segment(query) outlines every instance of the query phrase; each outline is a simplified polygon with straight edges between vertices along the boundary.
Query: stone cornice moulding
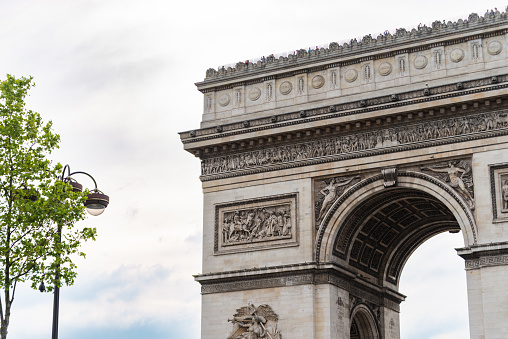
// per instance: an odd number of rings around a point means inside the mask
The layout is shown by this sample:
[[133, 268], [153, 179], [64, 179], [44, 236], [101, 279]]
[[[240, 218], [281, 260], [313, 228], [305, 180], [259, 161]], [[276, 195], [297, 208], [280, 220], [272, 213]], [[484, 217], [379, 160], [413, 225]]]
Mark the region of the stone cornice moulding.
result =
[[456, 249], [458, 255], [466, 260], [466, 269], [474, 269], [487, 266], [508, 265], [508, 242], [497, 242], [499, 243], [479, 244], [473, 246]]
[[379, 305], [383, 303], [394, 310], [398, 310], [398, 304], [405, 299], [405, 295], [387, 287], [380, 286], [335, 263], [304, 263], [306, 264], [285, 265], [253, 269], [195, 275], [195, 280], [202, 285], [201, 294], [219, 293], [257, 289], [315, 284], [331, 284], [346, 289], [359, 296]]
[[488, 77], [461, 82], [462, 89], [457, 89], [457, 84], [453, 83], [429, 88], [430, 93], [426, 95], [423, 88], [406, 92], [396, 93], [397, 98], [394, 102], [392, 95], [388, 95], [326, 106], [295, 112], [285, 113], [268, 117], [254, 119], [195, 130], [180, 132], [180, 138], [185, 147], [189, 152], [194, 147], [198, 148], [207, 146], [197, 144], [215, 139], [230, 137], [267, 130], [277, 129], [286, 126], [303, 124], [323, 120], [327, 120], [389, 109], [396, 107], [406, 107], [428, 102], [437, 101], [443, 99], [469, 95], [481, 92], [488, 92], [508, 88], [508, 74], [496, 75], [494, 83], [493, 77]]

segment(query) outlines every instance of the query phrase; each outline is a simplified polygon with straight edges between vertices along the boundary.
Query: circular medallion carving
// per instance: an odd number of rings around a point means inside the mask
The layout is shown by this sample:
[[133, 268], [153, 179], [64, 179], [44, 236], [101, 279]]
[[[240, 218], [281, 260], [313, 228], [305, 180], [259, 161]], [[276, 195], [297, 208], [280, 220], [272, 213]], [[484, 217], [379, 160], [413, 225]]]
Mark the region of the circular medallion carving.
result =
[[357, 78], [358, 76], [358, 72], [354, 69], [348, 69], [350, 70], [346, 71], [344, 76], [346, 81], [352, 83], [350, 82], [354, 82]]
[[325, 81], [324, 77], [320, 75], [316, 75], [316, 76], [312, 78], [312, 82], [311, 83], [313, 88], [318, 89], [322, 87], [324, 85]]
[[414, 67], [417, 69], [422, 69], [426, 67], [428, 62], [427, 58], [425, 56], [421, 55], [419, 56], [417, 56], [414, 61]]
[[383, 76], [386, 76], [390, 74], [392, 70], [392, 65], [388, 62], [384, 62], [379, 65], [379, 74]]
[[500, 42], [498, 41], [491, 41], [488, 45], [488, 46], [487, 50], [490, 55], [496, 55], [500, 53], [502, 49], [502, 46]]
[[286, 81], [280, 84], [279, 90], [281, 94], [286, 95], [290, 93], [292, 89], [292, 84], [288, 81]]
[[255, 87], [256, 88], [252, 88], [249, 92], [249, 98], [251, 101], [255, 101], [259, 99], [261, 95], [261, 90], [259, 88]]
[[230, 102], [230, 95], [225, 93], [220, 96], [219, 101], [220, 106], [224, 107], [228, 105]]
[[450, 57], [451, 61], [455, 62], [456, 63], [460, 62], [464, 57], [464, 52], [462, 49], [458, 48], [455, 49], [450, 52]]

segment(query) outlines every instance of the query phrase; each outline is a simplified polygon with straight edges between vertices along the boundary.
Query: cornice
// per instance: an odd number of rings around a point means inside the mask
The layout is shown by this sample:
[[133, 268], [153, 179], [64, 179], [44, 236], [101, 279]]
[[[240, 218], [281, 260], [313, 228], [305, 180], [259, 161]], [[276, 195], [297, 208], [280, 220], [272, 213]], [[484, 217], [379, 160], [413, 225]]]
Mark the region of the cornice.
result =
[[[418, 104], [456, 97], [508, 88], [508, 74], [503, 74], [491, 77], [487, 77], [456, 83], [450, 83], [444, 85], [397, 93], [366, 99], [331, 105], [323, 106], [312, 109], [275, 115], [269, 117], [247, 120], [238, 123], [234, 123], [179, 133], [182, 140], [182, 142], [191, 153], [192, 145], [201, 142], [279, 128], [287, 126], [296, 126], [311, 122], [333, 119], [389, 109], [399, 107], [410, 107]], [[206, 155], [198, 151], [195, 155], [200, 156]]]

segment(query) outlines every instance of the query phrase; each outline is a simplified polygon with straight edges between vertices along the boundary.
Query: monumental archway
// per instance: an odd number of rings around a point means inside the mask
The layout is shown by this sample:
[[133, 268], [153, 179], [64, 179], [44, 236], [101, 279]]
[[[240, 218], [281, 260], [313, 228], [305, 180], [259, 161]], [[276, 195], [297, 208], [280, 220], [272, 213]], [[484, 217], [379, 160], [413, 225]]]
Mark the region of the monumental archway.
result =
[[440, 21], [408, 31], [404, 29], [374, 37], [369, 36], [340, 45], [332, 41], [327, 49], [303, 50], [277, 58], [272, 55], [255, 62], [240, 62], [234, 67], [207, 70], [205, 81], [196, 84], [204, 96], [201, 128], [180, 133], [185, 149], [201, 159], [204, 200], [203, 240], [203, 273], [194, 277], [202, 286], [202, 339], [238, 339], [254, 333], [259, 338], [400, 338], [399, 306], [405, 297], [398, 288], [401, 271], [415, 249], [435, 234], [461, 231], [465, 246], [456, 251], [465, 261], [471, 339], [508, 337], [507, 306], [508, 262], [508, 13], [492, 12], [483, 17], [472, 13], [466, 20], [444, 23]]

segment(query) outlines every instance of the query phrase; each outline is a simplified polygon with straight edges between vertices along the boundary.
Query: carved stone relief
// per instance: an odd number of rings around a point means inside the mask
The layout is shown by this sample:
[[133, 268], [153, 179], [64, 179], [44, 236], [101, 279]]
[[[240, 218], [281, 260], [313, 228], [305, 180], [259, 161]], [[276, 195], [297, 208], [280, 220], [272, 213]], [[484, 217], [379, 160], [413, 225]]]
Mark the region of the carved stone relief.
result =
[[487, 52], [492, 56], [497, 55], [501, 52], [502, 48], [502, 44], [498, 41], [492, 41], [488, 44], [487, 48]]
[[315, 213], [316, 227], [321, 222], [326, 213], [337, 199], [349, 188], [361, 180], [360, 176], [356, 176], [352, 177], [336, 177], [325, 179], [315, 181], [314, 189], [315, 201]]
[[364, 65], [364, 81], [368, 83], [369, 82], [371, 81], [371, 69], [370, 65]]
[[434, 69], [441, 69], [443, 63], [443, 59], [444, 49], [440, 48], [441, 49], [434, 49], [432, 53], [433, 59]]
[[399, 59], [398, 57], [398, 66], [399, 74], [400, 76], [404, 76], [406, 72], [406, 61], [404, 57], [400, 57]]
[[285, 95], [289, 94], [292, 90], [292, 85], [289, 81], [285, 81], [280, 85], [279, 90], [281, 94]]
[[240, 107], [242, 104], [242, 94], [241, 90], [236, 90], [235, 93], [235, 103], [237, 107]]
[[350, 83], [354, 82], [357, 78], [358, 76], [358, 72], [354, 69], [350, 69], [346, 71], [344, 75], [345, 80]]
[[220, 106], [225, 107], [230, 103], [230, 98], [229, 94], [225, 93], [220, 96], [219, 101]]
[[304, 94], [304, 81], [303, 77], [300, 77], [298, 80], [298, 94]]
[[266, 87], [266, 101], [271, 101], [273, 96], [273, 85], [270, 83], [268, 83]]
[[330, 79], [330, 88], [332, 89], [336, 88], [338, 84], [337, 81], [337, 70], [336, 72], [335, 70], [331, 72]]
[[452, 160], [450, 161], [437, 163], [433, 165], [421, 167], [421, 170], [445, 182], [457, 192], [468, 204], [471, 210], [475, 209], [474, 192], [474, 186], [472, 172], [472, 168], [469, 160]]
[[420, 70], [425, 68], [426, 67], [428, 62], [426, 57], [424, 55], [420, 55], [416, 57], [414, 61], [414, 66], [415, 68]]
[[215, 245], [215, 254], [228, 253], [249, 250], [253, 250], [277, 246], [296, 245], [297, 220], [296, 207], [296, 194], [291, 194], [236, 203], [224, 204], [216, 206]]
[[493, 221], [495, 222], [508, 221], [508, 164], [500, 164], [496, 165], [490, 166], [490, 171], [491, 191], [493, 211]]
[[379, 69], [378, 70], [380, 75], [385, 76], [389, 75], [391, 73], [392, 69], [392, 65], [388, 62], [384, 62], [379, 65]]
[[302, 163], [302, 161], [327, 156], [340, 155], [360, 151], [371, 150], [386, 147], [395, 146], [452, 137], [464, 136], [473, 133], [478, 133], [498, 130], [508, 127], [508, 113], [504, 111], [495, 111], [473, 115], [456, 117], [412, 124], [402, 124], [394, 127], [336, 136], [305, 142], [271, 147], [223, 156], [212, 157], [202, 160], [202, 175], [212, 175], [231, 171], [246, 170], [257, 167], [275, 165], [292, 162]]
[[227, 339], [282, 339], [282, 336], [278, 327], [278, 316], [269, 305], [265, 304], [255, 307], [252, 303], [247, 305], [236, 310], [236, 314], [232, 318], [228, 319], [228, 322], [232, 322], [233, 328]]
[[249, 92], [249, 98], [251, 101], [255, 101], [259, 99], [261, 95], [261, 90], [257, 87], [253, 87]]
[[316, 76], [312, 78], [312, 82], [311, 83], [313, 88], [318, 89], [322, 87], [324, 85], [325, 81], [324, 77], [320, 75], [316, 75]]
[[452, 62], [457, 63], [463, 60], [464, 56], [464, 51], [460, 48], [454, 48], [450, 53], [450, 58]]

